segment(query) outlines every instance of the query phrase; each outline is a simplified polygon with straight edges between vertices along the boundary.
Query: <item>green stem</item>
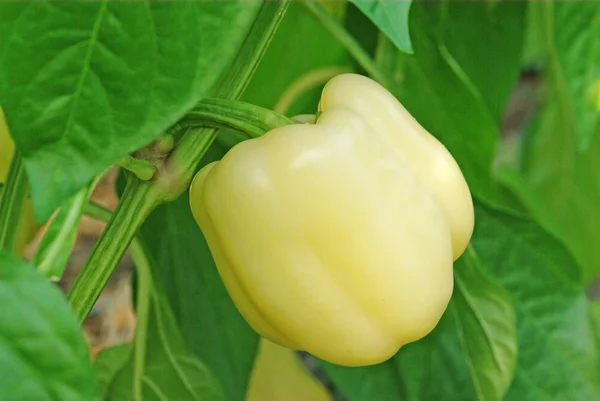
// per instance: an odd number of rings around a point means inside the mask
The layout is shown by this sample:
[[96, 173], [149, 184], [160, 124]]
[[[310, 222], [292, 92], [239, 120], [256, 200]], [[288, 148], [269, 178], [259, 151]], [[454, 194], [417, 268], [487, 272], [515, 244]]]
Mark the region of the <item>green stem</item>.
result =
[[255, 138], [276, 127], [298, 123], [297, 122], [274, 111], [251, 104], [235, 100], [221, 99], [206, 99], [201, 102], [185, 116], [175, 128], [177, 129], [206, 127], [231, 129], [245, 134], [250, 138]]
[[146, 181], [152, 179], [156, 171], [156, 168], [153, 164], [146, 160], [138, 159], [130, 155], [125, 155], [114, 164], [119, 166], [131, 172], [137, 176], [141, 180]]
[[341, 74], [353, 72], [351, 68], [346, 66], [330, 66], [312, 70], [300, 77], [286, 89], [279, 99], [274, 107], [274, 111], [280, 113], [285, 113], [295, 101], [308, 91], [321, 86], [334, 77]]
[[[143, 398], [143, 378], [146, 355], [147, 331], [149, 319], [150, 301], [152, 286], [152, 278], [149, 261], [146, 250], [141, 240], [137, 236], [133, 236], [129, 250], [135, 266], [137, 274], [136, 328], [135, 341], [133, 358], [134, 362], [133, 367], [133, 401], [141, 401]], [[111, 219], [112, 215], [111, 211], [93, 202], [89, 202], [86, 207], [85, 214], [95, 219], [107, 222]]]
[[30, 262], [45, 276], [54, 281], [60, 280], [67, 266], [69, 257], [75, 244], [78, 229], [84, 209], [97, 184], [100, 180], [102, 176], [98, 176], [87, 186], [78, 191], [74, 196], [62, 205], [57, 215], [53, 218], [36, 250]]
[[265, 0], [236, 58], [236, 61], [223, 77], [215, 95], [219, 98], [236, 99], [240, 97], [248, 85], [268, 47], [276, 31], [286, 12], [291, 0]]
[[[275, 1], [265, 0], [262, 5], [257, 17], [236, 58], [237, 62], [225, 73], [215, 97], [225, 99], [238, 99], [247, 86], [275, 33], [289, 5], [290, 0], [283, 0]], [[194, 128], [186, 132], [167, 161], [165, 174], [160, 175], [157, 184], [162, 187], [164, 195], [163, 201], [173, 200], [180, 196], [187, 188], [200, 161], [217, 136], [217, 128]]]
[[136, 324], [135, 343], [133, 350], [134, 354], [133, 358], [134, 362], [133, 367], [133, 391], [134, 401], [143, 401], [143, 380], [146, 357], [146, 348], [150, 307], [152, 287], [152, 278], [150, 265], [145, 248], [141, 242], [135, 237], [131, 244], [130, 252], [136, 268], [137, 280]]
[[396, 62], [397, 58], [398, 51], [394, 44], [387, 37], [384, 33], [380, 31], [378, 35], [378, 39], [376, 48], [375, 53], [375, 62], [381, 72], [382, 71], [387, 76], [392, 77]]
[[[81, 322], [85, 320], [115, 268], [132, 241], [135, 235], [147, 217], [158, 204], [175, 199], [186, 190], [193, 176], [197, 165], [214, 140], [217, 129], [189, 129], [164, 164], [158, 169], [153, 181], [140, 181], [135, 177], [131, 177], [119, 204], [67, 296], [72, 309]], [[234, 99], [239, 97], [247, 85], [275, 32], [291, 0], [281, 0], [277, 2], [266, 0], [263, 5], [233, 64], [224, 77], [219, 86], [216, 97]]]
[[107, 223], [111, 218], [114, 213], [110, 210], [90, 200], [85, 206], [84, 215], [92, 218], [93, 219], [102, 221]]
[[117, 265], [128, 248], [139, 228], [157, 204], [156, 198], [149, 183], [140, 181], [136, 179], [130, 179], [127, 184], [121, 200], [82, 270], [76, 279], [67, 297], [74, 312], [78, 319], [83, 322], [89, 313]]
[[5, 249], [13, 252], [18, 237], [20, 224], [28, 194], [28, 183], [21, 156], [17, 151], [13, 157], [5, 185], [0, 200], [0, 249]]
[[350, 54], [368, 74], [382, 85], [389, 89], [393, 89], [393, 80], [388, 77], [379, 67], [366, 51], [362, 48], [359, 42], [333, 17], [329, 13], [317, 0], [302, 0], [301, 3], [332, 35]]

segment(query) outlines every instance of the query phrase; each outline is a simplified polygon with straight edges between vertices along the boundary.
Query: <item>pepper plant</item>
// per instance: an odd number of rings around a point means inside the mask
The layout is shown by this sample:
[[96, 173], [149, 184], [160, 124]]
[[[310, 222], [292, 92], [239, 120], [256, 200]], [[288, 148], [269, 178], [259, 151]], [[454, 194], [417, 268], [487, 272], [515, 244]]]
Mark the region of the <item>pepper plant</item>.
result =
[[[138, 400], [277, 401], [281, 400], [414, 401], [428, 400], [471, 401], [600, 400], [600, 362], [596, 290], [600, 267], [600, 187], [599, 173], [600, 2], [317, 0], [137, 2], [0, 1], [0, 195], [0, 401]], [[134, 260], [135, 335], [133, 341], [106, 348], [92, 359], [82, 326], [125, 254]], [[68, 294], [56, 286], [65, 273], [83, 215], [107, 223]], [[119, 205], [111, 211], [89, 200], [102, 175], [117, 165]], [[31, 258], [22, 251], [43, 224], [44, 231]]]

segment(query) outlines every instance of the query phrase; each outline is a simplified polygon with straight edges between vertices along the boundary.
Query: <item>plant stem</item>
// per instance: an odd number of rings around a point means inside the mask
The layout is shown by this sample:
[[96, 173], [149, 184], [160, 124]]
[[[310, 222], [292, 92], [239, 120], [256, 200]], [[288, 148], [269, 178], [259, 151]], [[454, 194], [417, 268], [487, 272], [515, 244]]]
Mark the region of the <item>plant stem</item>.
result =
[[317, 0], [302, 0], [301, 3], [332, 35], [351, 55], [368, 74], [382, 85], [391, 90], [393, 89], [393, 80], [388, 77], [378, 66], [368, 53], [364, 50], [356, 39], [335, 19], [329, 13]]
[[[142, 241], [137, 236], [133, 236], [129, 250], [134, 263], [137, 274], [136, 330], [133, 351], [133, 401], [143, 400], [143, 391], [142, 387], [143, 379], [143, 369], [146, 356], [147, 331], [153, 282], [149, 259], [145, 248]], [[111, 219], [112, 211], [92, 202], [88, 202], [85, 212], [86, 215], [95, 219], [107, 222]]]
[[[257, 17], [236, 58], [237, 61], [225, 75], [216, 93], [216, 98], [229, 99], [238, 99], [247, 86], [275, 33], [289, 5], [290, 0], [283, 0], [275, 1], [265, 0], [262, 5]], [[180, 141], [167, 161], [166, 173], [159, 176], [157, 184], [163, 187], [164, 196], [163, 201], [174, 200], [186, 190], [192, 178], [198, 164], [216, 137], [217, 129], [213, 128], [189, 129]]]
[[301, 95], [314, 88], [323, 85], [332, 78], [340, 74], [353, 72], [350, 67], [342, 66], [331, 66], [315, 69], [310, 71], [299, 78], [286, 89], [279, 99], [274, 107], [274, 111], [281, 113], [285, 113], [295, 100], [299, 98]]
[[157, 204], [156, 198], [149, 183], [140, 181], [136, 179], [130, 179], [127, 184], [121, 200], [86, 263], [74, 283], [67, 296], [73, 311], [81, 323], [85, 320], [115, 268], [128, 248], [139, 228]]
[[[83, 323], [118, 263], [146, 218], [159, 203], [176, 199], [187, 189], [199, 162], [214, 140], [217, 130], [213, 128], [205, 129], [189, 129], [164, 164], [156, 171], [156, 175], [152, 181], [142, 181], [131, 175], [118, 206], [68, 294], [67, 298], [77, 318]], [[261, 9], [234, 62], [218, 86], [217, 97], [229, 99], [235, 99], [239, 97], [247, 85], [282, 19], [290, 0], [281, 0], [276, 2], [264, 0]]]
[[205, 127], [233, 129], [244, 134], [250, 138], [255, 138], [276, 127], [298, 123], [297, 122], [271, 110], [240, 101], [219, 99], [204, 99], [192, 110], [181, 121], [176, 128], [194, 128]]
[[137, 176], [141, 180], [146, 181], [152, 179], [156, 171], [156, 168], [153, 164], [146, 160], [138, 159], [130, 155], [125, 155], [116, 162], [115, 165], [119, 166], [131, 172]]
[[394, 44], [387, 37], [384, 33], [380, 31], [378, 37], [374, 60], [380, 71], [381, 71], [392, 79], [393, 79], [393, 73], [395, 66], [397, 58], [398, 51]]
[[85, 215], [94, 219], [102, 221], [107, 223], [111, 219], [113, 212], [110, 210], [90, 200], [85, 206], [84, 215]]
[[13, 252], [17, 238], [19, 234], [19, 229], [28, 193], [28, 183], [21, 156], [18, 152], [15, 152], [10, 167], [6, 182], [0, 200], [0, 250], [5, 249]]
[[145, 361], [146, 361], [147, 337], [152, 288], [153, 284], [150, 263], [148, 259], [146, 251], [141, 241], [136, 238], [134, 238], [131, 244], [130, 252], [135, 265], [137, 277], [136, 328], [133, 351], [133, 397], [134, 401], [143, 401], [143, 380]]
[[240, 97], [248, 85], [268, 47], [278, 27], [286, 12], [291, 0], [265, 0], [236, 58], [236, 61], [223, 77], [215, 95], [219, 98], [236, 99]]

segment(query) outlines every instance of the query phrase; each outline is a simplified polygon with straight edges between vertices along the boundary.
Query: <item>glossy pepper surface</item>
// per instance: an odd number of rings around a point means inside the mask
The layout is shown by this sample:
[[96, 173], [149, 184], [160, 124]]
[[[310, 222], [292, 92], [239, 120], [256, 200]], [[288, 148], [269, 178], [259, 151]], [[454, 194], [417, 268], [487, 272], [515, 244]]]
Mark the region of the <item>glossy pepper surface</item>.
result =
[[265, 338], [292, 349], [305, 350], [320, 358], [339, 365], [360, 366], [380, 363], [391, 357], [404, 345], [422, 338], [434, 328], [447, 307], [453, 288], [453, 263], [468, 246], [474, 223], [473, 205], [469, 189], [458, 165], [446, 148], [422, 127], [386, 89], [371, 79], [356, 74], [342, 74], [330, 80], [323, 90], [316, 122], [276, 128], [259, 138], [248, 140], [236, 145], [219, 161], [206, 165], [195, 177], [190, 190], [190, 201], [194, 216], [205, 236], [225, 286], [240, 312], [253, 328]]

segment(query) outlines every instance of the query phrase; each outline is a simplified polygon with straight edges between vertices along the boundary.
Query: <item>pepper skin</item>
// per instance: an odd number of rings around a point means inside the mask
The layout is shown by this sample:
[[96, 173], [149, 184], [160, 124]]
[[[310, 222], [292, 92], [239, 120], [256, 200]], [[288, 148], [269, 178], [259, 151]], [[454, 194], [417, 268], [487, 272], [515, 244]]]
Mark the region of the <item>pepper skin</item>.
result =
[[456, 162], [444, 146], [423, 128], [387, 90], [371, 79], [356, 74], [344, 74], [331, 79], [324, 88], [319, 106], [320, 115], [315, 123], [284, 126], [235, 146], [219, 161], [206, 165], [195, 177], [190, 190], [190, 201], [193, 214], [204, 234], [226, 288], [241, 314], [260, 335], [285, 347], [305, 351], [332, 363], [345, 366], [364, 366], [383, 362], [391, 357], [404, 345], [422, 338], [435, 327], [448, 305], [453, 289], [453, 263], [464, 251], [470, 240], [474, 224], [474, 213], [470, 190]]

